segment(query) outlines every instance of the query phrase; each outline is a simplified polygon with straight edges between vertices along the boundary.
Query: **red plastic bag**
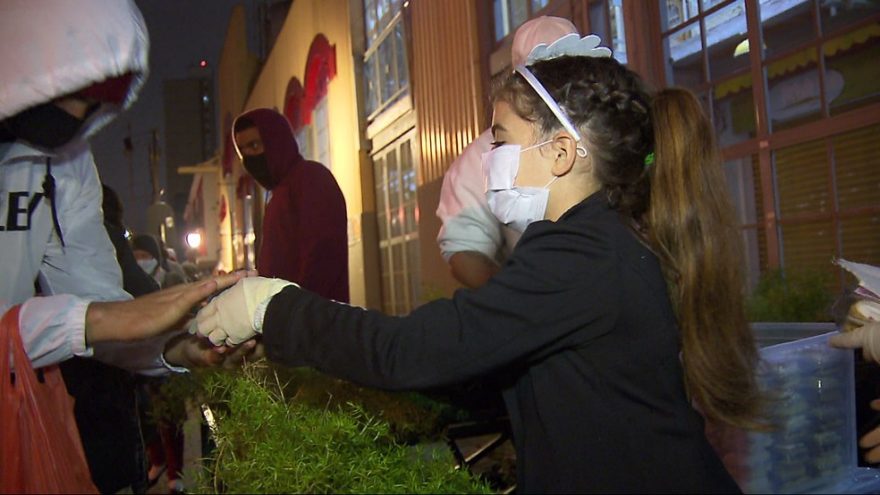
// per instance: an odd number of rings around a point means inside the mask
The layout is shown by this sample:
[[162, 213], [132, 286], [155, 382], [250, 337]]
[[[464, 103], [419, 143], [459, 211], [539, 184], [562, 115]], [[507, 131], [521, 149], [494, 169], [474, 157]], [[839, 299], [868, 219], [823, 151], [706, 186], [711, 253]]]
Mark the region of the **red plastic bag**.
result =
[[15, 306], [7, 311], [0, 321], [0, 434], [0, 493], [99, 493], [92, 482], [73, 412], [74, 400], [69, 396], [58, 366], [50, 366], [34, 371], [23, 347], [18, 325], [20, 306]]

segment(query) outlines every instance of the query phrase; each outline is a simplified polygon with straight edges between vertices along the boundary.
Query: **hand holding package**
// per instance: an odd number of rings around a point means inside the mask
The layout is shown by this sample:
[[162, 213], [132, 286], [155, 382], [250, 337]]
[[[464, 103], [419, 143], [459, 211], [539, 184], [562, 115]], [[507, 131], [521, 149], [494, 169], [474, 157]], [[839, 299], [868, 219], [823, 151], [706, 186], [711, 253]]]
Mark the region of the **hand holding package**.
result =
[[874, 361], [880, 363], [880, 322], [874, 322], [862, 326], [850, 332], [845, 332], [834, 335], [829, 339], [829, 343], [835, 347], [856, 349], [861, 347], [865, 359]]

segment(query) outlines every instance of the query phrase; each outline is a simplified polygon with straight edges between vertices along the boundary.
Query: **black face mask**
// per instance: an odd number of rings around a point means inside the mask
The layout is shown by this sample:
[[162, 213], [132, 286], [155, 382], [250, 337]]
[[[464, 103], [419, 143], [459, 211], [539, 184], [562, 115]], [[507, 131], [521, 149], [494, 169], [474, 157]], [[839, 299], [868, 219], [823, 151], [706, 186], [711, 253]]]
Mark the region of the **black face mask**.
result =
[[247, 155], [243, 156], [243, 164], [245, 168], [260, 185], [267, 189], [273, 189], [275, 182], [270, 172], [268, 162], [265, 153], [262, 154], [249, 156]]
[[80, 130], [84, 121], [73, 116], [52, 103], [46, 103], [25, 110], [3, 121], [3, 126], [8, 133], [36, 147], [51, 151], [59, 148], [70, 142]]

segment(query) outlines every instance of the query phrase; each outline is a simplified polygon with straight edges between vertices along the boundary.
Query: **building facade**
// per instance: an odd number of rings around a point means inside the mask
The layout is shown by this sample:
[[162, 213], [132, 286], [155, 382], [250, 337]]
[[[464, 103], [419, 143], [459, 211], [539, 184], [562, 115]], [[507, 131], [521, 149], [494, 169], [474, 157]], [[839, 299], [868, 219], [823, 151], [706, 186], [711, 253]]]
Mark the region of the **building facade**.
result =
[[435, 243], [440, 221], [435, 216], [443, 174], [462, 149], [489, 125], [489, 88], [493, 77], [509, 69], [512, 34], [521, 23], [540, 14], [570, 18], [582, 33], [597, 33], [620, 61], [640, 73], [652, 86], [683, 85], [699, 95], [714, 123], [741, 226], [750, 287], [770, 270], [823, 272], [829, 276], [829, 292], [851, 281], [830, 263], [836, 257], [880, 265], [880, 125], [880, 1], [865, 0], [295, 0], [270, 53], [261, 65], [249, 59], [233, 15], [220, 68], [221, 159], [223, 172], [218, 174], [230, 219], [220, 222], [225, 267], [247, 266], [259, 240], [259, 218], [265, 195], [246, 179], [229, 143], [231, 117], [252, 107], [274, 107], [289, 117], [304, 155], [324, 163], [335, 174], [348, 203], [352, 303], [400, 314], [457, 287]]

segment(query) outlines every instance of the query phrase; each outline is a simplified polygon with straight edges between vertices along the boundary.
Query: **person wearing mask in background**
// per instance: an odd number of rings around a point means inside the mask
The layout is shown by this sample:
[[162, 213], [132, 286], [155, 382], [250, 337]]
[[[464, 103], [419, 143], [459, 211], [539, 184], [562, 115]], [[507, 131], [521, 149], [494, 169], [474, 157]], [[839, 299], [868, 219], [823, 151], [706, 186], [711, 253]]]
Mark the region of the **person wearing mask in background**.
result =
[[[481, 286], [499, 269], [500, 265], [511, 253], [522, 232], [499, 221], [490, 211], [486, 196], [485, 180], [480, 166], [482, 154], [491, 151], [492, 137], [491, 130], [487, 129], [475, 140], [467, 146], [446, 172], [441, 189], [439, 206], [436, 212], [442, 223], [437, 240], [442, 255], [449, 265], [453, 276], [466, 287], [473, 288]], [[525, 22], [515, 32], [511, 48], [511, 66], [523, 65], [532, 49], [541, 44], [549, 44], [566, 35], [578, 32], [575, 26], [567, 19], [549, 16], [541, 16]]]
[[132, 237], [131, 246], [134, 256], [142, 270], [152, 277], [159, 284], [161, 288], [167, 288], [186, 282], [185, 276], [170, 269], [166, 258], [163, 254], [159, 241], [152, 235], [148, 234], [139, 234]]
[[259, 251], [256, 263], [257, 270], [261, 275], [293, 281], [323, 296], [342, 302], [349, 302], [347, 223], [345, 199], [332, 173], [322, 164], [304, 159], [300, 154], [290, 125], [286, 118], [275, 110], [263, 108], [245, 112], [236, 119], [233, 125], [235, 146], [245, 168], [258, 184], [268, 191], [271, 196], [266, 205]]
[[[142, 437], [137, 404], [135, 379], [132, 373], [91, 359], [75, 357], [61, 363], [60, 367], [69, 393], [76, 399], [74, 411], [87, 460], [96, 486], [102, 493], [115, 493], [128, 486], [133, 493], [144, 493], [147, 487], [144, 452], [145, 448]], [[123, 219], [123, 206], [116, 192], [102, 183], [104, 226], [115, 249], [117, 261], [121, 269], [124, 290], [136, 298], [159, 290], [159, 285], [138, 266], [125, 235], [126, 229]]]
[[19, 326], [22, 342], [34, 368], [54, 365], [75, 356], [91, 357], [114, 366], [144, 374], [162, 375], [196, 364], [229, 362], [247, 353], [247, 347], [222, 355], [192, 336], [167, 333], [181, 327], [182, 319], [197, 302], [245, 275], [240, 274], [159, 292], [134, 300], [123, 290], [121, 272], [101, 215], [102, 191], [87, 139], [132, 104], [147, 75], [147, 34], [142, 17], [133, 2], [125, 0], [45, 1], [8, 0], [0, 3], [0, 116], [0, 308], [0, 314], [20, 304]]
[[746, 318], [739, 233], [711, 123], [695, 94], [671, 87], [651, 95], [637, 75], [596, 47], [595, 37], [572, 37], [552, 43], [538, 61], [504, 77], [493, 94], [493, 150], [483, 157], [489, 187], [502, 196], [491, 208], [499, 220], [523, 227], [524, 233], [504, 267], [480, 288], [457, 290], [451, 299], [432, 300], [403, 317], [336, 303], [280, 279], [248, 278], [215, 298], [197, 314], [198, 332], [213, 342], [235, 344], [261, 332], [267, 358], [288, 366], [307, 366], [367, 386], [396, 390], [426, 389], [492, 374], [506, 380], [504, 392], [517, 450], [517, 490], [526, 493], [717, 493], [740, 491], [706, 437], [705, 420], [748, 428], [767, 427], [766, 400], [757, 383], [758, 351]]
[[116, 191], [105, 184], [102, 184], [103, 196], [102, 208], [104, 216], [104, 224], [115, 250], [118, 263], [122, 271], [123, 289], [130, 294], [135, 297], [151, 293], [160, 289], [160, 285], [141, 268], [133, 252], [128, 236], [129, 231], [124, 222], [124, 207]]

